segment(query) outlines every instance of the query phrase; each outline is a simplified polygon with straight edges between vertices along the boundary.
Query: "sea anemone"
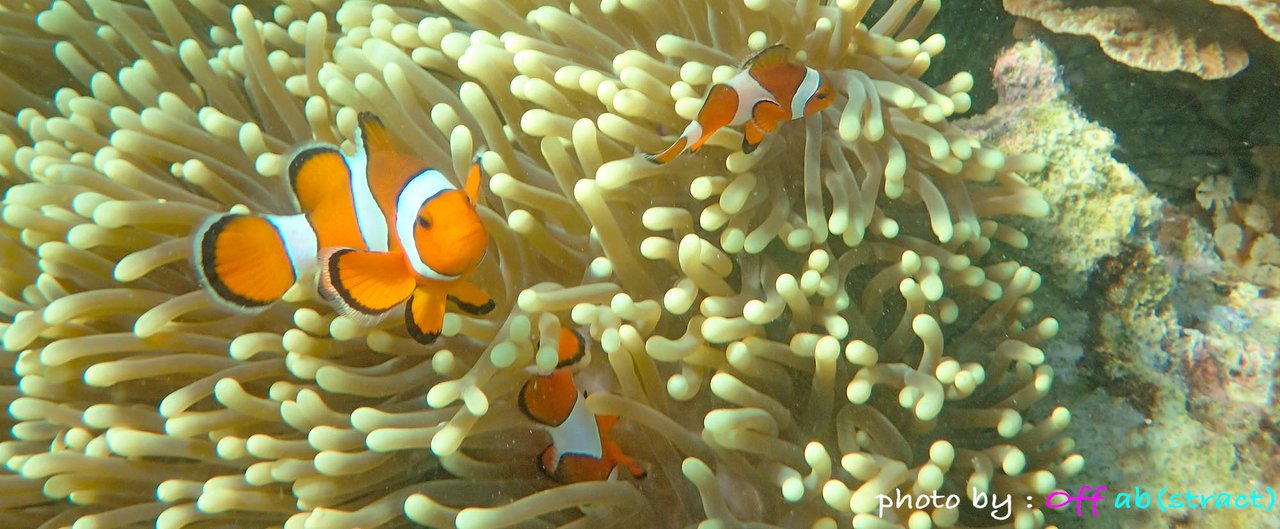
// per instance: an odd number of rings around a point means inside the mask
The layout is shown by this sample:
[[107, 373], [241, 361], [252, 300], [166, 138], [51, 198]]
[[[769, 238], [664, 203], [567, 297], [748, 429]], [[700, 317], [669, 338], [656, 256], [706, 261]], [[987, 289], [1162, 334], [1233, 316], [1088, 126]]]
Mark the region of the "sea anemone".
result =
[[[436, 527], [690, 527], [900, 527], [1044, 526], [1043, 498], [1082, 464], [1063, 432], [1068, 411], [1034, 408], [1054, 378], [1038, 345], [1056, 334], [1056, 320], [1032, 317], [1040, 275], [1006, 256], [1029, 241], [1001, 218], [1045, 215], [1048, 205], [1017, 173], [1042, 167], [1036, 155], [1006, 156], [945, 121], [968, 108], [972, 78], [964, 72], [935, 87], [919, 80], [946, 41], [925, 31], [939, 0], [723, 1], [498, 2], [443, 0], [418, 6], [327, 2], [231, 7], [214, 2], [125, 4], [91, 0], [0, 8], [0, 42], [28, 50], [42, 67], [66, 74], [18, 79], [12, 62], [0, 74], [0, 174], [7, 185], [0, 226], [0, 364], [0, 397], [13, 421], [0, 448], [0, 517], [20, 527], [271, 526], [322, 528], [421, 525]], [[373, 110], [414, 153], [460, 176], [478, 149], [490, 178], [481, 209], [493, 244], [473, 279], [493, 294], [498, 309], [484, 317], [448, 314], [441, 343], [427, 348], [407, 337], [397, 318], [372, 329], [335, 313], [305, 280], [260, 315], [229, 314], [201, 288], [189, 263], [192, 230], [221, 210], [291, 213], [283, 170], [294, 147], [314, 140], [350, 146], [358, 111]], [[594, 413], [620, 415], [617, 441], [650, 470], [646, 479], [557, 485], [538, 476], [534, 460], [546, 441], [513, 403], [532, 366], [550, 367], [560, 326], [584, 328], [600, 390], [586, 400]], [[830, 77], [840, 93], [832, 110], [785, 126], [749, 156], [738, 152], [740, 132], [722, 130], [699, 152], [658, 167], [637, 154], [659, 150], [695, 114], [707, 86], [733, 75], [741, 58], [778, 41]], [[913, 504], [880, 510], [876, 496], [1011, 494], [1014, 513], [1003, 521], [980, 509]]]

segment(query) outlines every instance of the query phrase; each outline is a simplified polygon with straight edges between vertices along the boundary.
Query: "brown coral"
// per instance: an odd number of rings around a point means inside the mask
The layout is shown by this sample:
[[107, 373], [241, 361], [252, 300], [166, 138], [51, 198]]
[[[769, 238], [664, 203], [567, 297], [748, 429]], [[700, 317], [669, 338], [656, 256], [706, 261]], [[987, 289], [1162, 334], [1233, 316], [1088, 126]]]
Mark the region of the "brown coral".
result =
[[1236, 8], [1254, 18], [1259, 29], [1272, 40], [1280, 41], [1280, 3], [1273, 0], [1209, 0], [1214, 4]]
[[1206, 10], [1210, 5], [1173, 8], [1151, 0], [1131, 0], [1101, 4], [1090, 0], [1003, 0], [1006, 10], [1015, 15], [1035, 20], [1052, 32], [1091, 36], [1096, 39], [1105, 53], [1117, 61], [1141, 69], [1156, 71], [1181, 71], [1191, 73], [1205, 79], [1219, 79], [1234, 75], [1249, 65], [1248, 38], [1238, 31], [1238, 24], [1206, 24], [1200, 13], [1229, 19], [1233, 11], [1239, 10], [1253, 17], [1259, 31], [1273, 40], [1280, 40], [1280, 4], [1267, 0], [1211, 0], [1212, 4], [1226, 7]]
[[1212, 212], [1213, 238], [1218, 251], [1231, 269], [1230, 273], [1237, 279], [1247, 281], [1266, 288], [1280, 289], [1280, 229], [1280, 210], [1276, 199], [1263, 194], [1250, 201], [1236, 201], [1231, 185], [1221, 177], [1208, 177], [1197, 188], [1197, 199], [1201, 206]]

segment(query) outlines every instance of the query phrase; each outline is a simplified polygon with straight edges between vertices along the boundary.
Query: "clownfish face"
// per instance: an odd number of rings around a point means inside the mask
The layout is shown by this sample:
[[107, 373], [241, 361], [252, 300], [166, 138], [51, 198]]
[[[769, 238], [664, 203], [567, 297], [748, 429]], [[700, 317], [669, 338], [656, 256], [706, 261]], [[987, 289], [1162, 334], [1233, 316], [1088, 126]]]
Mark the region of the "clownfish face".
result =
[[826, 109], [834, 102], [835, 96], [835, 92], [826, 76], [820, 76], [819, 85], [814, 93], [805, 104], [804, 115], [808, 116]]
[[462, 275], [473, 270], [484, 256], [488, 242], [488, 235], [473, 205], [465, 194], [458, 190], [447, 190], [427, 199], [419, 209], [413, 232], [413, 240], [422, 262], [439, 274], [451, 276]]

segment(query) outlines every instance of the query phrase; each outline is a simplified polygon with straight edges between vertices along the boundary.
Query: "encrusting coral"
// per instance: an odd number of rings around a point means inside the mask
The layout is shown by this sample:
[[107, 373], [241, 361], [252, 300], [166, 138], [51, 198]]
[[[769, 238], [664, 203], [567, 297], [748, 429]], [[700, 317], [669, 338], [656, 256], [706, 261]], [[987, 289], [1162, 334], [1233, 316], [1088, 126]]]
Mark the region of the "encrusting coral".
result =
[[[1189, 72], [1205, 79], [1218, 79], [1232, 76], [1248, 66], [1252, 35], [1257, 34], [1256, 40], [1280, 42], [1280, 4], [1272, 0], [1131, 0], [1100, 2], [1096, 0], [1003, 0], [1004, 8], [1012, 14], [1034, 20], [1053, 32], [1090, 36], [1097, 40], [1106, 54], [1116, 61], [1144, 70]], [[1252, 21], [1256, 27], [1252, 29], [1237, 23], [1240, 18]]]
[[[0, 214], [0, 313], [5, 314], [0, 358], [16, 377], [0, 378], [0, 397], [15, 422], [0, 449], [0, 518], [18, 526], [200, 526], [369, 527], [412, 523], [435, 527], [569, 526], [682, 527], [704, 520], [730, 527], [1041, 527], [1043, 498], [1083, 464], [1066, 437], [1067, 410], [1031, 410], [1054, 378], [1037, 345], [1057, 334], [1055, 319], [1027, 322], [1042, 277], [992, 248], [1027, 246], [1027, 236], [1000, 219], [1047, 214], [1048, 204], [1017, 174], [1043, 166], [1035, 155], [1006, 156], [946, 121], [968, 107], [972, 78], [963, 73], [936, 87], [918, 80], [946, 41], [924, 32], [940, 1], [895, 0], [878, 20], [862, 20], [875, 1], [751, 0], [718, 4], [633, 0], [545, 4], [451, 0], [419, 7], [354, 2], [233, 7], [201, 0], [186, 19], [176, 4], [158, 0], [139, 6], [94, 0], [8, 6], [0, 37], [51, 52], [69, 76], [56, 94], [0, 82], [0, 152], [0, 172], [9, 187]], [[498, 308], [485, 318], [448, 314], [440, 349], [416, 345], [393, 320], [372, 330], [334, 313], [304, 280], [261, 315], [229, 315], [196, 283], [189, 264], [190, 234], [204, 218], [227, 209], [290, 213], [283, 171], [292, 147], [312, 140], [349, 145], [359, 110], [375, 110], [412, 151], [461, 175], [480, 146], [489, 183], [480, 210], [494, 243], [473, 279], [491, 292]], [[620, 416], [615, 438], [649, 470], [646, 480], [555, 485], [537, 476], [533, 459], [546, 443], [513, 403], [529, 369], [551, 371], [560, 326], [583, 327], [600, 387], [586, 402], [593, 413]], [[740, 132], [721, 131], [698, 153], [661, 167], [643, 160], [696, 113], [703, 89], [734, 74], [740, 58], [778, 41], [831, 77], [840, 94], [833, 109], [783, 128], [749, 156], [738, 152]], [[877, 494], [1012, 494], [1015, 512], [1003, 521], [970, 507], [904, 506], [878, 512]]]
[[1141, 230], [1156, 220], [1162, 203], [1127, 166], [1112, 158], [1116, 135], [1083, 115], [1072, 103], [1060, 76], [1055, 55], [1039, 40], [1018, 43], [997, 55], [993, 71], [999, 103], [990, 112], [957, 122], [962, 128], [1008, 152], [1037, 152], [1049, 160], [1045, 171], [1027, 174], [1027, 181], [1044, 193], [1052, 208], [1050, 217], [1022, 222], [1031, 239], [1042, 243], [1026, 258], [1052, 272], [1056, 276], [1055, 286], [1070, 292], [1082, 292], [1094, 267], [1102, 258], [1118, 254], [1135, 230]]

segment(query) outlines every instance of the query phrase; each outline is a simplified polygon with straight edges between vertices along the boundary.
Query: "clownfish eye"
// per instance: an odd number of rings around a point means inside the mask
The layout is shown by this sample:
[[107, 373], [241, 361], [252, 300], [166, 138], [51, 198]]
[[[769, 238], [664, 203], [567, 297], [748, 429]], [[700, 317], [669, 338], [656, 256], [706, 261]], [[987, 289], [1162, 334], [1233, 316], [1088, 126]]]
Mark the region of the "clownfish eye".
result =
[[816, 98], [820, 100], [825, 99], [829, 97], [829, 93], [825, 92], [819, 92], [816, 94]]
[[418, 217], [417, 224], [424, 229], [431, 229], [431, 222], [428, 218], [424, 217]]

